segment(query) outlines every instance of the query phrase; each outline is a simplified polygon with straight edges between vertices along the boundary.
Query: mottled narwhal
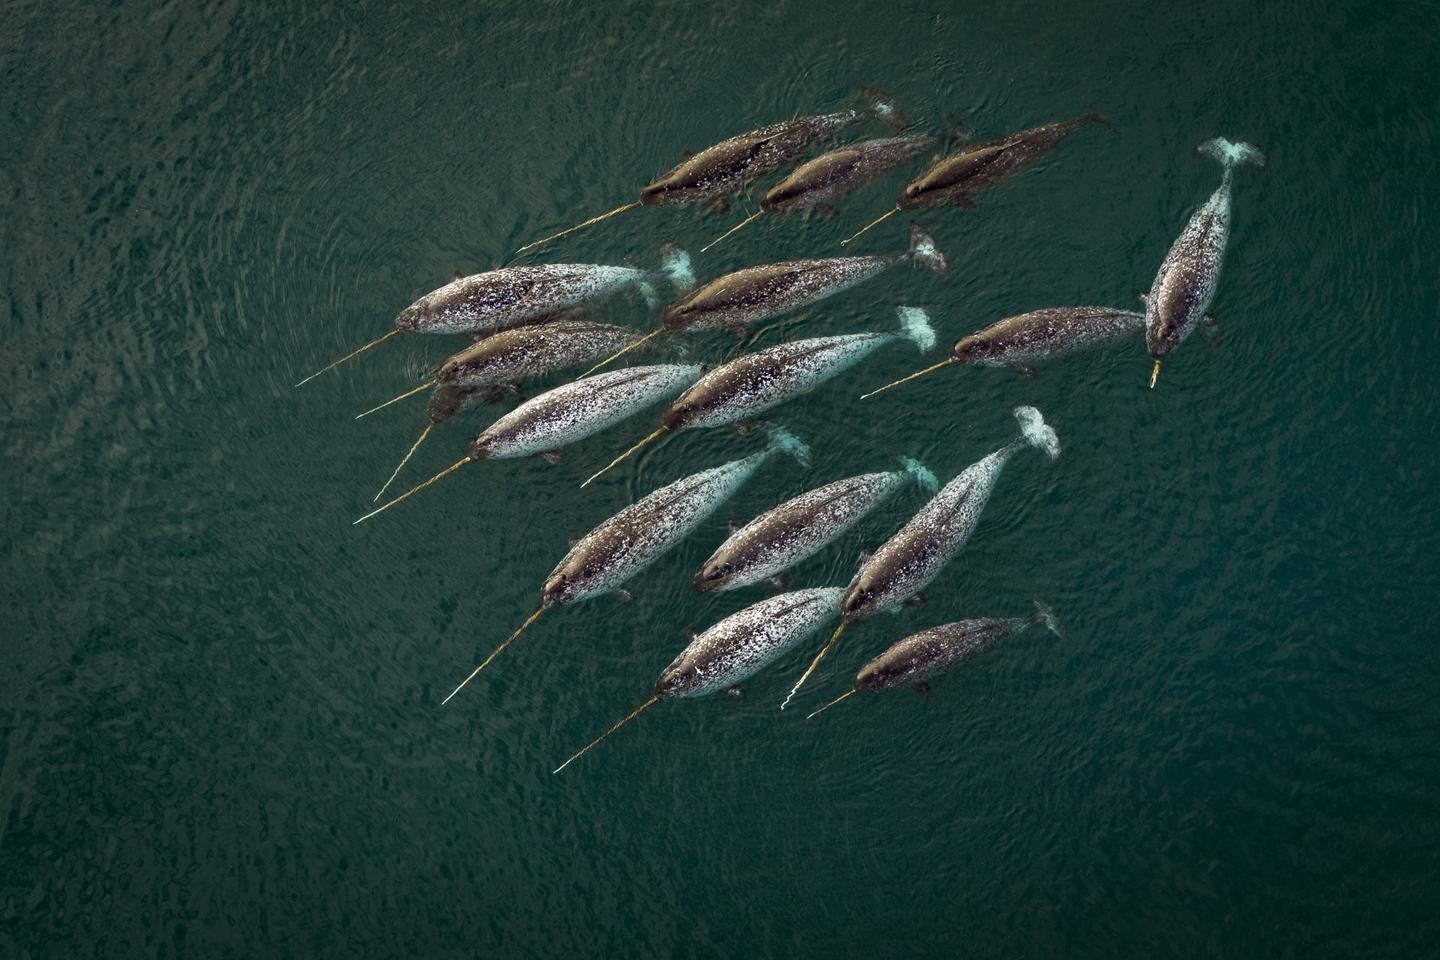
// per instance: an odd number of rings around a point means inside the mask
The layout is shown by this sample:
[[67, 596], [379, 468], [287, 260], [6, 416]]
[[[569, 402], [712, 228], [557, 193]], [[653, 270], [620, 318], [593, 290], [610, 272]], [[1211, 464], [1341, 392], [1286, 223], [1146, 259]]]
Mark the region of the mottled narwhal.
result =
[[862, 395], [864, 399], [952, 364], [1011, 368], [1031, 378], [1035, 375], [1031, 363], [1114, 342], [1140, 332], [1146, 323], [1144, 313], [1100, 306], [1079, 306], [1041, 309], [1006, 318], [954, 342], [949, 358]]
[[910, 244], [907, 251], [883, 255], [797, 260], [745, 268], [712, 280], [670, 306], [662, 315], [662, 325], [641, 340], [591, 368], [597, 370], [648, 340], [666, 331], [693, 330], [728, 330], [743, 334], [752, 324], [807, 305], [847, 290], [902, 262], [923, 264], [939, 276], [947, 270], [945, 257], [936, 247], [932, 236], [915, 224], [909, 225]]
[[693, 583], [702, 592], [731, 590], [772, 578], [818, 552], [856, 524], [908, 482], [913, 481], [932, 494], [939, 488], [935, 476], [916, 460], [905, 457], [902, 470], [872, 473], [841, 479], [809, 491], [770, 509], [730, 535], [702, 566]]
[[658, 677], [652, 697], [559, 766], [553, 773], [558, 773], [644, 711], [662, 700], [703, 696], [730, 689], [754, 675], [838, 615], [841, 588], [814, 588], [794, 591], [771, 597], [729, 616], [697, 636]]
[[779, 122], [741, 133], [687, 157], [641, 189], [638, 199], [519, 248], [517, 254], [640, 206], [723, 204], [729, 195], [754, 180], [769, 173], [817, 143], [827, 140], [842, 130], [868, 117], [878, 118], [897, 132], [904, 128], [904, 118], [895, 102], [883, 92], [867, 89], [860, 94], [867, 105], [864, 109], [851, 109]]
[[464, 458], [398, 497], [353, 522], [360, 523], [407, 498], [472, 461], [551, 454], [559, 448], [589, 436], [685, 388], [701, 375], [701, 367], [682, 365], [655, 365], [608, 372], [557, 387], [524, 403], [496, 421], [475, 439]]
[[1161, 264], [1145, 302], [1147, 348], [1154, 361], [1150, 382], [1153, 390], [1163, 361], [1190, 333], [1204, 317], [1215, 294], [1229, 236], [1231, 212], [1231, 184], [1234, 167], [1242, 165], [1264, 167], [1265, 155], [1251, 144], [1215, 138], [1200, 145], [1199, 152], [1220, 162], [1224, 170], [1222, 182], [1209, 199], [1191, 218]]
[[782, 710], [833, 647], [849, 623], [894, 607], [919, 593], [968, 541], [1009, 458], [1027, 445], [1042, 450], [1054, 461], [1060, 453], [1058, 437], [1035, 407], [1019, 406], [1013, 411], [1022, 435], [964, 470], [948, 484], [902, 528], [862, 563], [847, 589], [842, 605], [842, 622], [786, 697]]
[[1035, 613], [1029, 617], [972, 619], [941, 625], [907, 636], [861, 667], [850, 690], [811, 713], [809, 719], [858, 692], [872, 692], [904, 685], [928, 692], [928, 680], [978, 653], [1035, 625], [1043, 625], [1058, 637], [1063, 637], [1063, 629], [1053, 611], [1045, 604], [1037, 600]]
[[866, 333], [799, 340], [745, 355], [707, 372], [672, 403], [662, 416], [660, 426], [583, 482], [582, 488], [666, 432], [689, 428], [709, 428], [727, 425], [754, 416], [817, 387], [857, 363], [882, 346], [907, 339], [924, 352], [934, 345], [935, 336], [924, 311], [902, 306], [896, 310], [902, 327], [898, 333]]
[[552, 571], [542, 587], [540, 607], [461, 682], [444, 701], [448, 701], [551, 606], [573, 603], [619, 589], [623, 583], [644, 569], [681, 540], [743, 486], [762, 464], [777, 453], [787, 453], [806, 465], [810, 451], [804, 443], [782, 428], [773, 428], [769, 445], [757, 453], [682, 478], [657, 490], [604, 521], [577, 542]]
[[967, 144], [961, 149], [938, 160], [905, 186], [895, 207], [867, 225], [843, 242], [848, 243], [886, 219], [901, 211], [950, 205], [972, 207], [974, 193], [1018, 172], [1055, 147], [1077, 129], [1091, 123], [1107, 123], [1096, 111], [1086, 115], [1017, 132], [980, 144]]

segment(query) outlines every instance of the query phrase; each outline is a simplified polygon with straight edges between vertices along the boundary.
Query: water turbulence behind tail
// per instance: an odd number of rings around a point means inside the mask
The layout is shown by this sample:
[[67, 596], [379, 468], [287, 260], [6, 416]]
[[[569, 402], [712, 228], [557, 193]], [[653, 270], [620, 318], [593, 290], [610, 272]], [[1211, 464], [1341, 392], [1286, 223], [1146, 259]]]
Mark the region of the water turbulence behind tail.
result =
[[849, 624], [849, 620], [842, 620], [829, 640], [817, 655], [796, 683], [782, 703], [781, 710], [783, 710], [833, 647]]
[[306, 377], [294, 385], [297, 387], [301, 386], [323, 373], [328, 371], [353, 358], [399, 333], [398, 329], [392, 330], [335, 361], [318, 371]]
[[541, 239], [522, 246], [516, 250], [517, 254], [540, 245], [559, 238], [632, 209], [640, 205], [638, 201], [633, 201], [594, 217]]
[[652, 697], [575, 754], [568, 759], [553, 771], [552, 775], [561, 772], [567, 766], [605, 740], [622, 727], [643, 712], [658, 702], [658, 695]]
[[497, 657], [505, 648], [517, 638], [542, 615], [546, 608], [542, 606], [531, 615], [504, 641], [461, 682], [442, 702], [442, 706], [448, 703], [465, 686]]

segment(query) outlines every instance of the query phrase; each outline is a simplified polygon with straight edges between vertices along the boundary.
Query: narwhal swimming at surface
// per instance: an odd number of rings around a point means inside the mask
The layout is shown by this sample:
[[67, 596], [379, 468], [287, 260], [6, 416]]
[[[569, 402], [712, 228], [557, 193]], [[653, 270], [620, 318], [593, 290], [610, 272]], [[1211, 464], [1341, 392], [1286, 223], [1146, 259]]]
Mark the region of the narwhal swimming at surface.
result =
[[582, 483], [583, 487], [666, 432], [689, 428], [719, 427], [747, 419], [816, 388], [887, 344], [909, 340], [923, 352], [933, 346], [936, 338], [923, 310], [901, 306], [897, 311], [902, 329], [894, 333], [865, 333], [798, 340], [739, 357], [707, 372], [672, 403], [662, 416], [660, 426]]
[[742, 335], [752, 324], [810, 304], [845, 291], [898, 264], [909, 262], [922, 264], [938, 275], [946, 273], [946, 259], [927, 232], [912, 223], [909, 228], [910, 244], [906, 251], [882, 255], [809, 259], [768, 264], [742, 269], [708, 282], [666, 309], [661, 326], [633, 345], [592, 367], [597, 370], [645, 341], [667, 331], [694, 330], [729, 330]]
[[543, 583], [540, 607], [461, 682], [445, 701], [453, 697], [550, 607], [576, 602], [617, 590], [629, 579], [643, 570], [686, 536], [744, 485], [759, 467], [775, 454], [785, 452], [804, 464], [809, 462], [809, 448], [783, 428], [772, 428], [767, 447], [751, 455], [685, 477], [655, 491], [601, 523], [573, 545]]
[[727, 591], [769, 579], [809, 558], [846, 532], [911, 480], [933, 494], [939, 486], [933, 474], [916, 460], [905, 457], [902, 470], [865, 474], [838, 480], [809, 491], [770, 509], [730, 535], [703, 565], [693, 581], [701, 592]]
[[840, 588], [814, 588], [785, 593], [763, 600], [728, 617], [698, 635], [658, 677], [652, 697], [558, 767], [556, 774], [644, 711], [662, 700], [703, 696], [734, 688], [814, 633], [839, 614]]
[[1006, 318], [954, 342], [949, 358], [862, 395], [864, 399], [952, 364], [1010, 368], [1030, 377], [1036, 376], [1031, 363], [1115, 342], [1139, 333], [1145, 326], [1144, 313], [1100, 306], [1077, 306], [1040, 309]]
[[515, 458], [534, 455], [550, 455], [559, 448], [589, 436], [649, 406], [683, 390], [701, 375], [701, 367], [685, 365], [654, 365], [607, 372], [562, 385], [521, 404], [483, 431], [471, 444], [465, 457], [436, 475], [353, 522], [361, 522], [385, 510], [472, 461]]
[[1037, 600], [1031, 617], [970, 619], [930, 628], [903, 638], [860, 668], [850, 690], [811, 713], [809, 719], [858, 692], [873, 692], [900, 686], [911, 686], [922, 692], [928, 692], [928, 680], [983, 651], [1033, 626], [1043, 625], [1058, 637], [1063, 637], [1063, 629], [1053, 611], [1045, 604]]
[[1199, 152], [1220, 162], [1224, 170], [1222, 182], [1203, 206], [1195, 212], [1161, 264], [1145, 302], [1147, 348], [1154, 361], [1150, 382], [1153, 390], [1163, 361], [1192, 331], [1205, 316], [1215, 294], [1229, 236], [1231, 213], [1231, 182], [1234, 168], [1241, 165], [1264, 167], [1265, 155], [1253, 145], [1214, 138], [1200, 145]]
[[902, 528], [862, 563], [845, 591], [841, 624], [804, 672], [782, 704], [782, 710], [833, 647], [850, 623], [898, 605], [921, 592], [971, 537], [997, 481], [1010, 457], [1027, 446], [1043, 450], [1053, 461], [1061, 453], [1057, 435], [1035, 407], [1019, 406], [1013, 411], [1022, 435], [964, 470], [948, 484]]
[[971, 208], [975, 193], [1020, 171], [1054, 148], [1076, 130], [1091, 123], [1107, 123], [1097, 112], [1017, 132], [981, 144], [970, 144], [936, 161], [903, 188], [896, 206], [858, 231], [841, 243], [848, 243], [882, 221], [902, 211], [950, 205]]
[[649, 305], [659, 304], [657, 282], [664, 277], [679, 293], [689, 290], [695, 282], [688, 255], [682, 250], [666, 246], [659, 271], [647, 271], [631, 267], [594, 264], [552, 264], [512, 266], [458, 278], [420, 298], [396, 315], [394, 329], [299, 382], [298, 386], [399, 333], [485, 335], [539, 321], [627, 289], [638, 289]]
[[723, 204], [728, 196], [752, 181], [771, 172], [815, 144], [829, 139], [844, 129], [866, 118], [878, 118], [896, 132], [904, 128], [904, 118], [894, 101], [880, 91], [866, 90], [861, 95], [866, 107], [798, 118], [768, 125], [738, 134], [692, 155], [642, 188], [638, 199], [519, 248], [519, 253], [641, 206]]

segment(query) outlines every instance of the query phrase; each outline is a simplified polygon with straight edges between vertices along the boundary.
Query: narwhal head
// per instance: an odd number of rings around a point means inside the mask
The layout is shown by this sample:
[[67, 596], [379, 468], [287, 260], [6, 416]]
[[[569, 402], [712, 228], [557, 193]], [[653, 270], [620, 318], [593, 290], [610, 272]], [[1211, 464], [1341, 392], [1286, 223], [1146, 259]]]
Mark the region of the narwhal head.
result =
[[804, 185], [787, 178], [767, 192], [761, 202], [762, 209], [773, 212], [781, 212], [786, 211], [794, 200], [809, 192]]
[[843, 619], [847, 621], [859, 618], [871, 612], [870, 608], [875, 599], [875, 591], [857, 578], [857, 581], [852, 583], [846, 591], [841, 603], [841, 612]]
[[686, 696], [694, 692], [701, 684], [704, 678], [696, 669], [689, 654], [691, 650], [687, 647], [662, 672], [656, 682], [654, 694], [657, 698], [664, 699]]
[[999, 345], [993, 340], [972, 333], [956, 341], [952, 346], [951, 355], [955, 361], [962, 363], [982, 363], [993, 358], [999, 349]]
[[712, 559], [705, 564], [697, 574], [694, 580], [694, 587], [701, 592], [710, 592], [723, 589], [728, 579], [735, 571], [735, 563], [725, 560], [718, 560]]
[[570, 602], [577, 598], [582, 593], [581, 586], [586, 577], [586, 571], [578, 560], [568, 557], [547, 579], [542, 588], [542, 606], [549, 607]]

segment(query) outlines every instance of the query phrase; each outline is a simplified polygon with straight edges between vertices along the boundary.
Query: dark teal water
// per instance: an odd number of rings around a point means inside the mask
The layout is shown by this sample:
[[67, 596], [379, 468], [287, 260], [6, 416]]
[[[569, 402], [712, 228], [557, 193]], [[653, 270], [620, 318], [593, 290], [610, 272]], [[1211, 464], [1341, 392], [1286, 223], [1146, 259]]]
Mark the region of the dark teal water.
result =
[[[0, 355], [5, 547], [0, 572], [0, 954], [16, 957], [439, 956], [1424, 956], [1440, 934], [1436, 452], [1437, 214], [1434, 3], [1350, 4], [523, 4], [41, 3], [7, 2], [0, 48]], [[918, 364], [898, 347], [776, 415], [816, 448], [810, 471], [778, 461], [637, 584], [635, 603], [603, 599], [548, 615], [448, 707], [439, 699], [535, 605], [539, 584], [573, 538], [653, 487], [758, 446], [724, 431], [677, 435], [584, 493], [577, 482], [655, 421], [652, 413], [570, 448], [562, 465], [526, 461], [474, 466], [366, 526], [350, 526], [420, 426], [418, 405], [352, 421], [457, 346], [441, 339], [397, 341], [296, 391], [294, 380], [385, 329], [394, 312], [459, 270], [491, 269], [526, 241], [621, 202], [681, 154], [762, 122], [843, 106], [865, 84], [889, 88], [917, 124], [940, 130], [950, 112], [985, 137], [1099, 107], [1117, 130], [1089, 129], [969, 210], [924, 214], [952, 265], [944, 281], [907, 269], [766, 328], [758, 341], [890, 327], [895, 303], [926, 305], [947, 341], [1002, 316], [1056, 303], [1130, 303], [1219, 172], [1191, 150], [1217, 133], [1261, 144], [1270, 169], [1237, 174], [1231, 251], [1216, 304], [1226, 342], [1187, 341], [1151, 393], [1142, 344], [1048, 365], [1034, 383], [1004, 371], [950, 370], [863, 404], [857, 394]], [[1007, 470], [974, 540], [917, 607], [855, 625], [800, 698], [807, 706], [840, 692], [854, 668], [904, 633], [967, 616], [1018, 614], [1042, 596], [1070, 625], [1065, 642], [1032, 631], [917, 694], [856, 698], [813, 722], [775, 710], [809, 651], [752, 680], [746, 697], [663, 704], [557, 778], [556, 763], [642, 700], [687, 636], [765, 594], [695, 595], [688, 582], [727, 526], [818, 483], [918, 456], [946, 478], [1009, 438], [1016, 402], [1041, 406], [1067, 448], [1056, 465], [1024, 453]], [[664, 239], [696, 250], [754, 206], [754, 195], [728, 214], [644, 210], [553, 244], [535, 258], [652, 264]], [[844, 201], [840, 218], [763, 220], [696, 260], [701, 277], [768, 260], [821, 254], [889, 204], [901, 176]], [[791, 577], [797, 585], [839, 584], [921, 501], [911, 491]], [[440, 429], [407, 476], [434, 473], [498, 411], [491, 407]], [[865, 238], [869, 252], [899, 247], [895, 220]], [[603, 314], [640, 325], [643, 307], [620, 297]], [[734, 344], [707, 338], [695, 354], [719, 360]]]

